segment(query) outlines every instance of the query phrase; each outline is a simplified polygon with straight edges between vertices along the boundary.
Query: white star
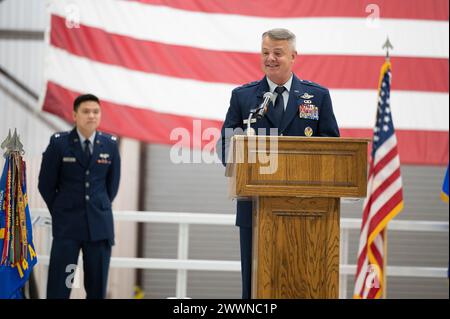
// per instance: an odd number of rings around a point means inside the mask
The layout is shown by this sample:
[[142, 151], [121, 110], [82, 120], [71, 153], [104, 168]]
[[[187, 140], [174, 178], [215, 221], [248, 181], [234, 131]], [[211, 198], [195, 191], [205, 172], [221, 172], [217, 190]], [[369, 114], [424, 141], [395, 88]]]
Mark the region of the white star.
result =
[[386, 106], [385, 111], [388, 115], [390, 113], [390, 109], [391, 108], [387, 107]]
[[385, 92], [383, 91], [381, 91], [381, 96], [384, 96], [385, 94]]
[[379, 137], [375, 135], [374, 137], [374, 141], [377, 142], [379, 139]]
[[390, 117], [389, 116], [385, 116], [384, 119], [384, 121], [385, 123], [389, 123], [390, 119]]
[[389, 129], [390, 128], [386, 125], [385, 126], [384, 124], [383, 129], [386, 133]]

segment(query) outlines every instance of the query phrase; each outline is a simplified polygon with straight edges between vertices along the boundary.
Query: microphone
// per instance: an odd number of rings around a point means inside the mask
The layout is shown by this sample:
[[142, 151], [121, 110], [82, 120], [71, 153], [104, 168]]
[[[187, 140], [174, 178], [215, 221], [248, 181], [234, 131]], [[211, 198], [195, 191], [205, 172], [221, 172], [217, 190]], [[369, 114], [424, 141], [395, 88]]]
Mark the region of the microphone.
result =
[[266, 92], [263, 96], [264, 99], [260, 106], [257, 108], [255, 113], [257, 118], [263, 118], [268, 109], [268, 105], [271, 100], [273, 102], [274, 97], [275, 97], [273, 93], [269, 92]]
[[270, 92], [266, 92], [263, 96], [264, 100], [263, 101], [258, 108], [250, 110], [249, 116], [247, 120], [247, 136], [251, 136], [255, 135], [255, 131], [251, 126], [252, 119], [253, 115], [257, 115], [255, 120], [264, 117], [264, 116], [267, 111], [267, 107], [269, 102], [274, 99], [275, 95], [274, 94]]

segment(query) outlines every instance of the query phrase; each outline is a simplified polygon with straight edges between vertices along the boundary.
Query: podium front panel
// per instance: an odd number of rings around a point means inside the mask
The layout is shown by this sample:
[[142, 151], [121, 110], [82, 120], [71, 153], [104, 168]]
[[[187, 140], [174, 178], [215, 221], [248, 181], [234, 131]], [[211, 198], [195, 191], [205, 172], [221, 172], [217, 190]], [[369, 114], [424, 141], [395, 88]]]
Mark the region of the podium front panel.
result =
[[244, 137], [239, 136], [234, 139], [233, 148], [235, 156], [234, 161], [235, 194], [239, 196], [299, 196], [322, 197], [365, 197], [366, 193], [367, 165], [367, 140], [361, 139], [330, 138], [312, 137], [272, 137], [266, 136]]

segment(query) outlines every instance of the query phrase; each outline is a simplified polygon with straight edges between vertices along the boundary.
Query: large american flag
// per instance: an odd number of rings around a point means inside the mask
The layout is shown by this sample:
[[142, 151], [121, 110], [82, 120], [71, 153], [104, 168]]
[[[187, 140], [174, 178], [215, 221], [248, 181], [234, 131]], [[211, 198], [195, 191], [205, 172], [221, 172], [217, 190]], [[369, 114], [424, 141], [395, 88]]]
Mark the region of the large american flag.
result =
[[[296, 34], [299, 56], [294, 68], [298, 77], [316, 82], [330, 88], [335, 114], [343, 137], [370, 137], [375, 113], [372, 106], [377, 97], [377, 76], [384, 57], [381, 47], [388, 35], [394, 46], [392, 61], [396, 67], [396, 79], [391, 96], [394, 105], [399, 149], [403, 163], [442, 165], [448, 162], [449, 94], [449, 0], [200, 0], [94, 0], [47, 0], [50, 26], [47, 38], [47, 51], [45, 65], [45, 92], [42, 96], [43, 109], [71, 121], [72, 101], [77, 94], [89, 92], [98, 95], [103, 102], [102, 130], [152, 143], [174, 144], [180, 142], [170, 134], [174, 128], [183, 128], [192, 135], [198, 130], [202, 136], [210, 128], [220, 128], [228, 107], [232, 89], [237, 86], [263, 78], [259, 65], [260, 37], [263, 32], [276, 27], [288, 28]], [[211, 134], [205, 134], [203, 144], [208, 143]]]
[[385, 62], [381, 71], [379, 89], [379, 96], [376, 120], [373, 137], [373, 142], [367, 187], [367, 195], [364, 204], [357, 263], [357, 268], [354, 291], [354, 297], [368, 299], [381, 298], [384, 287], [385, 257], [386, 253], [385, 240], [385, 232], [388, 222], [398, 214], [403, 208], [403, 197], [402, 182], [400, 170], [400, 161], [398, 152], [397, 141], [393, 123], [390, 100], [391, 74], [391, 67], [390, 62]]

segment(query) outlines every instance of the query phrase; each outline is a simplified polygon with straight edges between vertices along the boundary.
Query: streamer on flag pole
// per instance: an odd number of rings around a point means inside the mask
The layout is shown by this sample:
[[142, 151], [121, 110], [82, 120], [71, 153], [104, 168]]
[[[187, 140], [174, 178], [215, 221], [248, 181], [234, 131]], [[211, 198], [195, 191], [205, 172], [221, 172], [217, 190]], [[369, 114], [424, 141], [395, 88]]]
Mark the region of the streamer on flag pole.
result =
[[28, 203], [26, 183], [26, 165], [22, 156], [23, 152], [22, 145], [15, 130], [13, 137], [10, 133], [6, 139], [0, 146], [6, 150], [5, 155], [5, 163], [0, 180], [0, 299], [10, 299], [23, 298], [22, 289], [29, 277], [34, 266], [38, 262], [34, 248], [32, 234], [32, 227]]

